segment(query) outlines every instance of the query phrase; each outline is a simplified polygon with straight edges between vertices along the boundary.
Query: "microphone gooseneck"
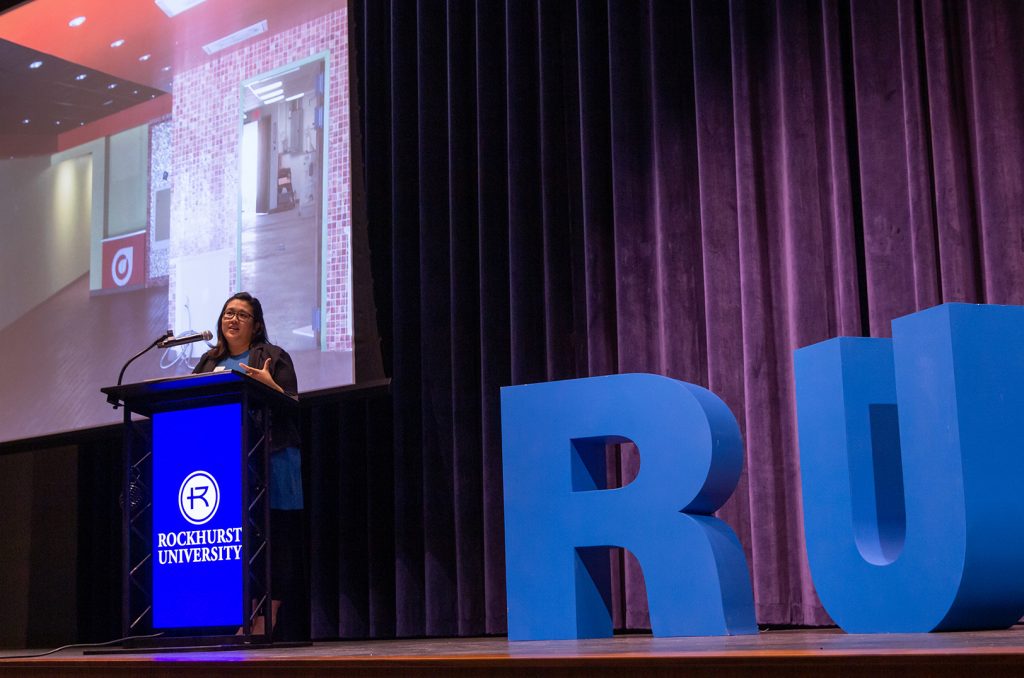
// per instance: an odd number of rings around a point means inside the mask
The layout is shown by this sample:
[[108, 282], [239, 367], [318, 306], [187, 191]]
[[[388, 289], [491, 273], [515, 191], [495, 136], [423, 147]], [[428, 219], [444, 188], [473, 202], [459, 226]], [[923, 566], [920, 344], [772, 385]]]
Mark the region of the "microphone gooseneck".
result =
[[[144, 349], [130, 358], [121, 369], [117, 381], [117, 386], [121, 386], [124, 374], [128, 366], [135, 360], [165, 340], [170, 339], [173, 335], [172, 330], [168, 330], [165, 335], [160, 336]], [[116, 396], [110, 394], [107, 399], [108, 403], [112, 404], [115, 410], [119, 407], [119, 402]]]
[[[212, 333], [208, 330], [201, 332], [192, 332], [178, 337], [174, 337], [172, 331], [168, 330], [165, 334], [160, 336], [144, 349], [129, 359], [122, 368], [119, 374], [117, 382], [117, 386], [121, 386], [124, 374], [128, 366], [135, 360], [153, 348], [157, 347], [164, 349], [204, 340], [209, 342], [213, 337]], [[119, 402], [116, 396], [112, 395], [108, 395], [108, 403], [112, 404], [115, 410], [119, 407]]]
[[175, 337], [168, 335], [160, 339], [157, 344], [158, 348], [164, 349], [200, 341], [204, 340], [209, 341], [214, 337], [208, 329], [200, 333], [196, 332], [191, 332]]

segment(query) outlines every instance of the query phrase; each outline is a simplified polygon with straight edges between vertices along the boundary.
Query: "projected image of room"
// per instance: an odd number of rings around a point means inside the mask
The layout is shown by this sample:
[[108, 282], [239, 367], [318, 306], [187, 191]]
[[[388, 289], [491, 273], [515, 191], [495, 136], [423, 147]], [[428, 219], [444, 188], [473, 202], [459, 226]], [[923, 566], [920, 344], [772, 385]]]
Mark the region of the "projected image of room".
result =
[[[158, 0], [34, 0], [0, 15], [0, 74], [20, 96], [0, 109], [0, 192], [4, 207], [0, 256], [0, 339], [11, 355], [41, 356], [4, 367], [8, 379], [27, 390], [0, 390], [0, 443], [112, 424], [120, 417], [95, 393], [113, 381], [122, 362], [168, 330], [177, 336], [216, 330], [222, 303], [233, 293], [245, 290], [262, 300], [269, 339], [291, 353], [302, 392], [313, 392], [354, 383], [351, 238], [350, 123], [345, 0], [306, 0], [284, 4], [275, 0]], [[130, 367], [130, 380], [188, 375], [215, 339], [150, 352]], [[54, 16], [62, 16], [60, 30], [39, 31]]]

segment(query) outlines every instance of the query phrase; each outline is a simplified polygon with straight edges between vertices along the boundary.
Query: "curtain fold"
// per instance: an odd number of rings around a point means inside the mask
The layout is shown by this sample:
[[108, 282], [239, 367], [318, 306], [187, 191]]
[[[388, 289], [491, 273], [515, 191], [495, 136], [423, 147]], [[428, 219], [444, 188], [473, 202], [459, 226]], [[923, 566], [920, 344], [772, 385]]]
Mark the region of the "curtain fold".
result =
[[[426, 0], [351, 1], [376, 298], [393, 392], [391, 400], [342, 417], [324, 411], [313, 423], [319, 462], [313, 513], [313, 621], [315, 637], [468, 635], [505, 632], [500, 390], [505, 385], [633, 371], [655, 372], [710, 387], [731, 407], [743, 432], [747, 464], [735, 494], [719, 513], [741, 537], [751, 569], [760, 624], [828, 624], [814, 591], [804, 552], [792, 361], [794, 349], [835, 336], [889, 336], [891, 319], [945, 301], [1024, 304], [1024, 81], [1014, 37], [1024, 28], [1024, 7], [1014, 2], [804, 1]], [[648, 626], [641, 568], [630, 555], [614, 557], [616, 628]], [[625, 444], [608, 467], [613, 484], [642, 469], [642, 456]]]

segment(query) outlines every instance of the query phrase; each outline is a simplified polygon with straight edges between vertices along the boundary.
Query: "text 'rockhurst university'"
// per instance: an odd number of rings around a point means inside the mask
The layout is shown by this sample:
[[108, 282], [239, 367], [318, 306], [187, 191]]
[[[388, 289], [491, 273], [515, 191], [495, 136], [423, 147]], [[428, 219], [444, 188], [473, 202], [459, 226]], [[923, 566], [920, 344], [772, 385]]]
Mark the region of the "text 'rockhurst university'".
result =
[[239, 560], [242, 547], [241, 539], [242, 527], [221, 529], [211, 529], [158, 533], [157, 548], [158, 561], [159, 565]]

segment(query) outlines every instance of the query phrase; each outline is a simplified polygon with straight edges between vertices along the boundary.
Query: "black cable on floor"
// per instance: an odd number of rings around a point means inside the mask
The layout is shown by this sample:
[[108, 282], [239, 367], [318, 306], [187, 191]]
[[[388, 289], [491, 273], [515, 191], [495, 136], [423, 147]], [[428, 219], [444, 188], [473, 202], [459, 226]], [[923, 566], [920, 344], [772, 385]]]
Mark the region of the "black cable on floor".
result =
[[0, 662], [9, 659], [23, 659], [44, 657], [66, 649], [103, 647], [118, 644], [130, 640], [154, 638], [164, 635], [162, 631], [157, 633], [148, 635], [129, 636], [109, 641], [100, 643], [69, 644], [47, 651], [33, 654], [15, 655], [0, 655]]

